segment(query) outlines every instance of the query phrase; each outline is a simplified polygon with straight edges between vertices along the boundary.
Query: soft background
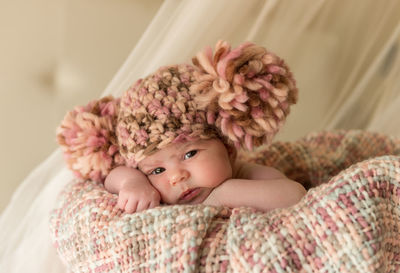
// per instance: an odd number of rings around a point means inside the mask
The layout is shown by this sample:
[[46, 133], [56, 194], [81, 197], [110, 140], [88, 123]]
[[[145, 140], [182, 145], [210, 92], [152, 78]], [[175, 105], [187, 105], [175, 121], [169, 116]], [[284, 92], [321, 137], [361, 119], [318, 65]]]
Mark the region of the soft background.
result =
[[120, 0], [116, 1], [98, 0], [55, 0], [23, 0], [9, 1], [0, 1], [0, 122], [1, 126], [0, 143], [0, 164], [1, 168], [0, 199], [0, 212], [5, 207], [15, 189], [31, 170], [48, 156], [57, 146], [55, 140], [55, 129], [63, 117], [66, 111], [77, 105], [99, 97], [151, 21], [162, 2], [161, 0], [144, 1], [136, 0]]
[[286, 125], [276, 139], [293, 140], [312, 131], [324, 129], [357, 128], [382, 132], [400, 137], [400, 56], [399, 52], [400, 32], [400, 0], [353, 0], [349, 1], [319, 0], [119, 0], [112, 1], [98, 0], [2, 0], [0, 4], [0, 103], [1, 135], [0, 242], [0, 270], [6, 272], [66, 272], [51, 245], [48, 229], [48, 215], [60, 190], [71, 178], [71, 174], [65, 167], [60, 150], [56, 150], [55, 129], [65, 113], [75, 105], [83, 104], [102, 95], [112, 94], [118, 97], [135, 80], [150, 73], [160, 66], [174, 63], [189, 62], [191, 57], [206, 45], [214, 45], [218, 39], [225, 39], [235, 46], [246, 40], [261, 44], [285, 59], [294, 72], [300, 92], [300, 102], [293, 108]]

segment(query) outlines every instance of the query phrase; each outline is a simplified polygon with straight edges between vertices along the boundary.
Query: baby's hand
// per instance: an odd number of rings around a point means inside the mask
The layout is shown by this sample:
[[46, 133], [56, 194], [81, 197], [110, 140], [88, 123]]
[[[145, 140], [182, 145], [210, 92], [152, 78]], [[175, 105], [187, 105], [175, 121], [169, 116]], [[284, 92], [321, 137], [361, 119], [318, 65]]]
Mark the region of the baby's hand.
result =
[[129, 213], [139, 212], [148, 209], [156, 207], [160, 204], [160, 195], [158, 191], [149, 183], [149, 184], [142, 183], [138, 185], [137, 183], [125, 183], [119, 192], [118, 201], [117, 205], [121, 209]]
[[118, 166], [111, 171], [106, 178], [104, 183], [105, 187], [109, 192], [118, 194], [118, 199], [117, 206], [129, 213], [137, 212], [158, 206], [160, 202], [160, 194], [151, 184], [146, 175], [141, 172], [140, 170], [124, 166]]

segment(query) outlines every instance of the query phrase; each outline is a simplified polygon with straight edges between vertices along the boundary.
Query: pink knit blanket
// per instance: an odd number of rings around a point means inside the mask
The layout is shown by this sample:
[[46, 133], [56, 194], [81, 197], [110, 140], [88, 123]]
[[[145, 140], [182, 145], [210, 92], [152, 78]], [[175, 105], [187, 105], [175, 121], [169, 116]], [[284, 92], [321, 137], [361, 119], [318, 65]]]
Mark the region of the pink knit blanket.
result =
[[316, 133], [292, 143], [278, 142], [244, 157], [251, 161], [275, 166], [310, 189], [305, 197], [295, 206], [263, 213], [247, 208], [231, 209], [198, 205], [165, 206], [133, 214], [125, 214], [116, 208], [116, 196], [107, 192], [102, 185], [89, 181], [72, 181], [60, 195], [58, 207], [52, 212], [50, 221], [51, 233], [55, 247], [68, 268], [71, 272], [379, 272], [400, 272], [400, 140], [377, 134], [358, 131]]

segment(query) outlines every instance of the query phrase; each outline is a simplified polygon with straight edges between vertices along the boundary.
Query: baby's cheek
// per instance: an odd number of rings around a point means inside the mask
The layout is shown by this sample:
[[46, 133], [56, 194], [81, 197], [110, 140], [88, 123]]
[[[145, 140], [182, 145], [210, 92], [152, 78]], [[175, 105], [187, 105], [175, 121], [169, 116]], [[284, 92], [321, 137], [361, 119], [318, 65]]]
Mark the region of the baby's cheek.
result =
[[209, 181], [210, 185], [207, 186], [211, 187], [216, 187], [220, 185], [220, 184], [228, 179], [232, 178], [232, 169], [230, 165], [222, 164], [210, 166], [209, 171], [208, 173], [207, 171], [207, 177], [206, 181]]
[[162, 203], [167, 204], [174, 204], [176, 202], [174, 198], [175, 197], [170, 194], [170, 193], [163, 191], [159, 191], [160, 193]]
[[150, 179], [150, 181], [153, 187], [160, 193], [161, 201], [166, 204], [171, 204], [172, 200], [171, 197], [171, 190], [166, 183], [167, 182], [160, 181], [159, 179], [155, 180], [156, 179]]

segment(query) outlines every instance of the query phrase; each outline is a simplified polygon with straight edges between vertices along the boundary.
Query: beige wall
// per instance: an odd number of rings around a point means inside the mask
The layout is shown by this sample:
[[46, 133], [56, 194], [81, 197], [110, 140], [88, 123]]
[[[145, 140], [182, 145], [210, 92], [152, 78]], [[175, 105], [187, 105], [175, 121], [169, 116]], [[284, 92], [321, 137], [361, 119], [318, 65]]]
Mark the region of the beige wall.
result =
[[111, 1], [101, 0], [15, 0], [0, 2], [0, 122], [1, 126], [0, 143], [1, 156], [0, 211], [4, 208], [16, 188], [32, 169], [43, 161], [57, 146], [55, 142], [55, 129], [67, 110], [78, 104], [82, 104], [99, 96], [125, 59], [157, 11], [163, 1], [123, 0]]

